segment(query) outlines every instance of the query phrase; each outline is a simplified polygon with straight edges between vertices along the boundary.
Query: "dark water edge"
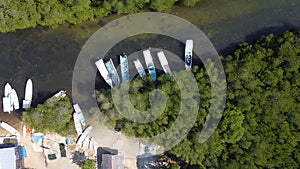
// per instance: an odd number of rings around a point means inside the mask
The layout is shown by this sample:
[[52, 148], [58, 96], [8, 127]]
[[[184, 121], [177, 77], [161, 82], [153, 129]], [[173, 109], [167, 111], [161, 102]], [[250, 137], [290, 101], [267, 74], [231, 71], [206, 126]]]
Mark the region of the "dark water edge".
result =
[[[33, 106], [40, 103], [61, 89], [66, 89], [71, 97], [73, 67], [79, 53], [86, 40], [97, 30], [107, 23], [122, 16], [112, 15], [96, 21], [87, 21], [75, 26], [71, 26], [66, 24], [61, 26], [56, 29], [37, 28], [17, 31], [12, 33], [0, 34], [0, 87], [4, 87], [5, 83], [9, 82], [18, 93], [20, 102], [24, 97], [24, 89], [27, 78], [32, 78], [34, 87], [34, 95]], [[270, 33], [281, 33], [287, 30], [300, 29], [300, 1], [294, 0], [280, 0], [268, 1], [254, 0], [250, 1], [244, 0], [210, 0], [199, 3], [196, 7], [190, 8], [176, 5], [170, 13], [183, 18], [198, 26], [208, 37], [221, 55], [226, 55], [234, 51], [237, 46], [240, 42], [246, 42], [250, 43], [257, 39], [262, 35], [266, 35]], [[134, 38], [131, 43], [125, 41], [124, 43], [111, 50], [110, 54], [114, 55], [126, 49], [129, 52], [152, 46], [157, 47], [165, 45], [166, 41], [161, 42], [155, 39], [149, 42], [149, 39], [142, 36]], [[97, 88], [108, 87], [100, 77], [98, 72]], [[182, 53], [184, 46], [181, 44], [174, 43], [175, 52]], [[3, 95], [3, 90], [0, 90], [0, 95]], [[2, 100], [1, 102], [0, 110], [2, 110]], [[135, 45], [140, 43], [140, 46]]]

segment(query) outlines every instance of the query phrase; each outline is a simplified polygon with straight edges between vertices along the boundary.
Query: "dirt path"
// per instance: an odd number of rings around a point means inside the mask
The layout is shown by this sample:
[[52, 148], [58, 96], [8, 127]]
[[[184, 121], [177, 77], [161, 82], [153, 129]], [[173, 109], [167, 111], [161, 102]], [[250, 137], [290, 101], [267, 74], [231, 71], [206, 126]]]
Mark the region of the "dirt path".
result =
[[141, 152], [138, 139], [134, 138], [129, 138], [124, 135], [117, 132], [113, 131], [102, 125], [98, 122], [94, 120], [90, 119], [87, 119], [88, 124], [92, 125], [93, 129], [91, 134], [94, 138], [98, 146], [111, 148], [116, 149], [122, 154], [124, 155], [124, 165], [129, 169], [137, 169], [136, 156]]

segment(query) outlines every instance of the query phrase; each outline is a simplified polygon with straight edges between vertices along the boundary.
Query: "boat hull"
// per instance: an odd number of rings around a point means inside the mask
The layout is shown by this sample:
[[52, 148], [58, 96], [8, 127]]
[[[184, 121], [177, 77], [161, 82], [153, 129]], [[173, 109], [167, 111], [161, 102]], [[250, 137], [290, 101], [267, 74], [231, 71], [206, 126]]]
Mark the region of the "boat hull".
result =
[[7, 112], [11, 113], [12, 110], [13, 112], [13, 99], [12, 92], [13, 90], [10, 84], [8, 83], [7, 82], [4, 88], [3, 106], [3, 112]]
[[73, 116], [73, 118], [75, 126], [76, 131], [78, 136], [82, 134], [82, 129], [81, 125], [80, 120], [77, 113], [74, 113]]
[[113, 88], [112, 80], [106, 67], [104, 63], [103, 59], [101, 59], [95, 62], [96, 66], [100, 73], [103, 78], [110, 87]]
[[112, 80], [116, 86], [119, 86], [120, 84], [120, 79], [115, 67], [111, 58], [109, 61], [105, 63], [107, 69]]
[[156, 81], [156, 72], [155, 67], [152, 56], [151, 55], [150, 50], [147, 50], [143, 51], [144, 58], [148, 69], [148, 71], [153, 80]]
[[31, 106], [33, 91], [33, 84], [31, 79], [28, 79], [26, 83], [25, 92], [25, 99], [23, 101], [22, 107], [25, 109], [30, 107]]
[[77, 115], [76, 115], [78, 118], [82, 126], [86, 126], [86, 120], [85, 119], [82, 111], [78, 104], [74, 104], [76, 105], [73, 105], [75, 112]]
[[10, 125], [2, 121], [1, 123], [0, 121], [0, 126], [9, 132], [13, 135], [15, 135], [17, 138], [18, 142], [20, 142], [20, 133], [14, 128]]
[[82, 147], [83, 145], [84, 140], [85, 142], [85, 138], [86, 140], [91, 132], [92, 128], [92, 126], [88, 126], [83, 132], [78, 139], [76, 143], [77, 145]]
[[141, 78], [145, 81], [146, 81], [146, 73], [140, 61], [139, 60], [138, 58], [136, 61], [133, 61], [136, 68]]
[[15, 111], [16, 110], [20, 109], [19, 108], [19, 101], [18, 96], [15, 90], [16, 89], [12, 89], [12, 99]]
[[125, 82], [129, 82], [130, 80], [129, 74], [128, 59], [127, 55], [123, 54], [124, 55], [120, 55], [120, 61], [121, 71], [122, 81]]
[[185, 66], [186, 70], [190, 70], [192, 67], [192, 55], [193, 51], [192, 53], [193, 49], [193, 40], [188, 40], [186, 41], [185, 54]]
[[172, 75], [172, 73], [167, 60], [163, 52], [163, 51], [159, 52], [157, 54], [162, 67], [165, 73]]

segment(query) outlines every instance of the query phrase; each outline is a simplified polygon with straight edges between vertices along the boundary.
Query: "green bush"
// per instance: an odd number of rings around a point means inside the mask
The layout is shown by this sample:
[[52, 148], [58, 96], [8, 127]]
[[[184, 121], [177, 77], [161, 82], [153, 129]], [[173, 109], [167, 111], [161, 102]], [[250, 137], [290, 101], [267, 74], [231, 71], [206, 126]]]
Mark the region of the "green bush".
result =
[[28, 127], [33, 128], [38, 132], [54, 132], [64, 136], [67, 136], [76, 133], [73, 120], [72, 115], [74, 111], [70, 100], [67, 96], [61, 99], [54, 98], [54, 97], [47, 100], [44, 104], [40, 104], [35, 108], [26, 109], [22, 116], [22, 120]]

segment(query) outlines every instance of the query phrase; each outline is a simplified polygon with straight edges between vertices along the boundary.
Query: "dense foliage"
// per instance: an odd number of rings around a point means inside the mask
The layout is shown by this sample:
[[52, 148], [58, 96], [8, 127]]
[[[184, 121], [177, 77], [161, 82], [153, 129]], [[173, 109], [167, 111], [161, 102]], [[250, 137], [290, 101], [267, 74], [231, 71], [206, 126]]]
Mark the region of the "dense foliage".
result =
[[183, 2], [184, 5], [189, 6], [194, 6], [199, 0], [167, 0], [169, 1], [161, 0], [0, 0], [0, 32], [3, 33], [13, 31], [17, 29], [23, 29], [37, 26], [37, 25], [53, 27], [56, 27], [60, 24], [67, 23], [76, 24], [84, 20], [91, 20], [95, 17], [102, 17], [112, 13], [123, 14], [128, 14], [140, 12], [146, 8], [161, 12], [168, 12], [174, 4], [176, 2]]
[[[300, 32], [287, 32], [279, 37], [272, 34], [262, 38], [253, 44], [243, 44], [231, 55], [221, 58], [224, 66], [228, 86], [226, 107], [221, 121], [217, 129], [206, 143], [199, 144], [199, 136], [209, 109], [211, 97], [210, 84], [208, 76], [204, 68], [196, 66], [193, 67], [192, 71], [198, 83], [199, 95], [201, 102], [197, 120], [189, 134], [169, 152], [189, 163], [190, 168], [300, 168], [300, 162], [300, 73]], [[108, 125], [128, 135], [143, 137], [156, 135], [168, 129], [173, 123], [177, 116], [180, 105], [180, 91], [172, 78], [167, 75], [161, 75], [158, 79], [158, 83], [144, 82], [139, 78], [132, 81], [130, 85], [131, 102], [138, 110], [145, 110], [150, 107], [148, 96], [151, 90], [158, 88], [164, 91], [168, 99], [166, 108], [159, 118], [152, 122], [145, 124], [131, 122], [119, 114], [111, 100], [110, 91], [96, 91], [97, 100]], [[104, 122], [103, 115], [97, 117]]]
[[95, 161], [91, 160], [87, 160], [89, 159], [85, 160], [84, 160], [81, 166], [82, 169], [96, 169], [96, 166]]
[[26, 109], [22, 116], [22, 120], [25, 125], [31, 128], [35, 129], [35, 131], [44, 133], [47, 132], [54, 132], [64, 136], [67, 136], [71, 134], [75, 134], [75, 129], [73, 120], [72, 115], [74, 111], [70, 100], [67, 96], [65, 97], [60, 99], [55, 97], [49, 98], [44, 104], [40, 104], [35, 108]]

